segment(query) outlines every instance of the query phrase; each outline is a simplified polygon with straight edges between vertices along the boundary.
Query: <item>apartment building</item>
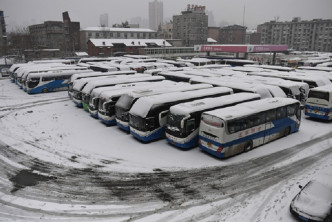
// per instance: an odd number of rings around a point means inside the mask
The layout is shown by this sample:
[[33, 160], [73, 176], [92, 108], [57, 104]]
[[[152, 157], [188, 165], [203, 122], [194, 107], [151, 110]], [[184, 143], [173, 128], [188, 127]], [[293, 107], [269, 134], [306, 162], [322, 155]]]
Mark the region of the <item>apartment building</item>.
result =
[[303, 21], [299, 18], [295, 18], [291, 21], [285, 22], [273, 21], [267, 22], [258, 26], [257, 29], [261, 34], [261, 44], [286, 44], [292, 49], [302, 51], [311, 51], [332, 52], [332, 19], [316, 19], [309, 21]]
[[208, 17], [205, 12], [205, 6], [190, 5], [189, 3], [186, 11], [182, 11], [182, 15], [173, 15], [173, 39], [181, 39], [183, 46], [191, 46], [199, 44], [206, 44], [208, 36]]

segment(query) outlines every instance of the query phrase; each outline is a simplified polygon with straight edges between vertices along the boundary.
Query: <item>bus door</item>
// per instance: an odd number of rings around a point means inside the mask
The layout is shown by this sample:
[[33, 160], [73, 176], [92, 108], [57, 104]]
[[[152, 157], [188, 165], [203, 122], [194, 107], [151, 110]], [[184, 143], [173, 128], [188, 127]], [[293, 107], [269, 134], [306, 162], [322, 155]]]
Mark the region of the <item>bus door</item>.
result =
[[277, 120], [276, 119], [276, 110], [268, 110], [265, 114], [265, 128], [264, 139], [264, 143], [266, 143], [272, 140], [273, 140], [273, 121]]

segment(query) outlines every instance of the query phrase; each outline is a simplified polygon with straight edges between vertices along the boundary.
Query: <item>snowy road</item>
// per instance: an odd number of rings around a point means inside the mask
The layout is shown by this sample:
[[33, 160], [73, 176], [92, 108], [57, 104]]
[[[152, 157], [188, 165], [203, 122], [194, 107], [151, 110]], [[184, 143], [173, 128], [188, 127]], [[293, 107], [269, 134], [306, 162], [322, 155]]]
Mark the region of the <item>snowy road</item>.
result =
[[[195, 149], [187, 152], [171, 148], [163, 140], [150, 144], [141, 144], [114, 127], [108, 128], [91, 118], [82, 110], [75, 108], [64, 92], [34, 96], [27, 95], [7, 80], [0, 80], [0, 160], [0, 221], [34, 221], [41, 218], [47, 221], [89, 221], [93, 220], [104, 221], [255, 221], [295, 221], [288, 211], [290, 200], [298, 191], [297, 184], [307, 181], [319, 173], [332, 171], [332, 131], [331, 123], [323, 123], [303, 118], [300, 132], [224, 161], [220, 161]], [[158, 162], [160, 154], [166, 160]], [[112, 143], [112, 147], [100, 148]]]

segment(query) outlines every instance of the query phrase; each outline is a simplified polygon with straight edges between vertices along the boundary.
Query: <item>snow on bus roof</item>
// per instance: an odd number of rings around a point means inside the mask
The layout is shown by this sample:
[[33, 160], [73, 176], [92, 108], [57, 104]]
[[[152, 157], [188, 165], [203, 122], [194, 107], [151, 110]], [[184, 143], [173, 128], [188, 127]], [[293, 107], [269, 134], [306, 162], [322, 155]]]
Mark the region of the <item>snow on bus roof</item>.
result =
[[82, 87], [90, 81], [93, 81], [98, 79], [102, 79], [110, 77], [111, 76], [94, 76], [92, 77], [84, 78], [80, 79], [76, 79], [73, 83], [73, 89], [79, 91], [83, 88]]
[[244, 65], [244, 67], [253, 67], [265, 69], [275, 70], [288, 71], [292, 71], [296, 69], [290, 67], [286, 67], [271, 65], [261, 65], [255, 64], [251, 65], [253, 64], [247, 64], [249, 65]]
[[217, 93], [232, 93], [232, 89], [225, 87], [212, 87], [212, 88], [196, 90], [192, 91], [179, 92], [175, 92], [163, 94], [155, 95], [144, 97], [139, 98], [137, 101], [130, 110], [130, 114], [139, 116], [144, 117], [146, 117], [149, 111], [152, 107], [152, 106], [166, 103], [174, 101], [178, 101], [187, 99], [194, 98], [197, 96], [204, 96], [213, 95]]
[[71, 77], [71, 81], [73, 81], [80, 78], [91, 77], [105, 76], [112, 75], [118, 75], [132, 73], [130, 74], [134, 74], [137, 72], [135, 71], [112, 71], [110, 72], [92, 72], [79, 74], [75, 74]]
[[92, 90], [91, 95], [93, 97], [99, 97], [104, 94], [107, 95], [107, 91], [111, 91], [115, 89], [122, 88], [131, 88], [134, 90], [140, 89], [142, 88], [146, 88], [165, 87], [163, 86], [168, 87], [171, 85], [175, 85], [177, 83], [172, 81], [166, 80], [162, 80], [164, 81], [154, 82], [135, 82], [120, 84], [113, 86], [108, 86], [96, 88]]
[[332, 84], [328, 84], [328, 85], [321, 86], [314, 88], [310, 89], [310, 91], [322, 91], [330, 93], [332, 93]]
[[264, 111], [276, 108], [280, 106], [283, 106], [295, 103], [299, 103], [297, 100], [289, 98], [268, 98], [260, 100], [248, 102], [239, 104], [231, 107], [229, 107], [218, 109], [202, 113], [208, 115], [215, 116], [222, 119], [226, 120], [230, 120], [239, 118], [247, 116], [262, 111]]
[[157, 89], [140, 90], [136, 90], [128, 94], [131, 97], [135, 98], [139, 98], [145, 96], [149, 96], [167, 93], [176, 92], [186, 91], [202, 89], [208, 88], [212, 88], [213, 86], [209, 84], [192, 84], [194, 85], [184, 82], [178, 82], [178, 83], [172, 86], [164, 87], [160, 87]]
[[219, 97], [212, 98], [208, 98], [196, 100], [190, 102], [178, 104], [170, 108], [170, 112], [173, 114], [178, 115], [182, 115], [186, 116], [190, 114], [195, 112], [213, 108], [217, 106], [225, 106], [229, 104], [233, 104], [244, 100], [255, 99], [260, 99], [260, 95], [259, 94], [249, 93], [237, 93], [235, 94], [227, 95]]
[[202, 83], [206, 83], [211, 84], [215, 86], [218, 86], [229, 87], [233, 89], [237, 89], [243, 91], [251, 92], [260, 94], [262, 98], [268, 98], [272, 97], [270, 93], [267, 89], [262, 86], [256, 85], [251, 84], [242, 82], [230, 82], [226, 80], [228, 79], [223, 79], [223, 77], [215, 77], [211, 78], [201, 77], [195, 77], [190, 80], [192, 83], [192, 81], [196, 81]]
[[157, 80], [164, 80], [165, 78], [161, 76], [154, 76], [142, 74], [133, 74], [135, 75], [130, 75], [130, 77], [127, 76], [129, 75], [120, 75], [114, 76], [114, 78], [107, 77], [107, 78], [94, 81], [88, 82], [88, 84], [83, 88], [82, 93], [86, 94], [91, 92], [91, 90], [98, 86], [105, 86], [109, 84], [119, 84], [128, 82], [133, 82], [138, 81], [138, 82], [142, 81]]
[[235, 71], [250, 72], [254, 72], [269, 71], [267, 70], [262, 68], [256, 67], [239, 66], [238, 66], [236, 67], [231, 67], [227, 68], [227, 67], [224, 69], [230, 69]]
[[[89, 70], [85, 69], [87, 70], [55, 70], [43, 72], [36, 73], [32, 73], [27, 76], [31, 78], [36, 77], [40, 77], [41, 75], [47, 77], [60, 76], [58, 75], [67, 76], [71, 76], [75, 74], [86, 73], [88, 73], [92, 71], [93, 70]], [[79, 72], [81, 73], [78, 73]]]

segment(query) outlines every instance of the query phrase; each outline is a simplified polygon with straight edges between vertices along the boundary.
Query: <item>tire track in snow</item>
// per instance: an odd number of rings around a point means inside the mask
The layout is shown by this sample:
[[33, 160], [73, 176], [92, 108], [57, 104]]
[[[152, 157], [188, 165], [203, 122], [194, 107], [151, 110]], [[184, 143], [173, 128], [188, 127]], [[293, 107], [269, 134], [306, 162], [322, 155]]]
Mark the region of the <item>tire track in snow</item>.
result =
[[[106, 214], [110, 216], [131, 216], [135, 219], [143, 218], [153, 214], [176, 209], [183, 210], [213, 201], [220, 200], [261, 191], [286, 178], [310, 166], [317, 160], [331, 153], [331, 147], [312, 156], [307, 157], [279, 168], [271, 169], [273, 165], [278, 163], [282, 160], [286, 160], [297, 154], [301, 150], [307, 148], [316, 143], [331, 137], [332, 133], [275, 153], [245, 162], [222, 167], [216, 167], [168, 172], [163, 170], [152, 173], [141, 173], [137, 174], [131, 173], [109, 172], [98, 171], [98, 169], [86, 168], [82, 169], [76, 168], [70, 168], [48, 162], [29, 156], [10, 147], [0, 142], [0, 155], [16, 163], [22, 164], [32, 170], [53, 176], [50, 181], [40, 181], [34, 186], [28, 186], [13, 193], [14, 196], [25, 198], [42, 202], [67, 203], [84, 205], [103, 204], [118, 204], [131, 206], [138, 203], [146, 204], [152, 201], [163, 201], [168, 204], [156, 210], [152, 208], [145, 213], [131, 212], [119, 214]], [[1, 176], [6, 176], [9, 180], [22, 170], [0, 162]], [[42, 212], [50, 215], [83, 217], [87, 216], [83, 208], [81, 214], [77, 212], [58, 213], [54, 212]], [[21, 206], [2, 201], [2, 204], [30, 212], [40, 212], [40, 210]], [[11, 186], [1, 188], [2, 193], [11, 194], [10, 192], [13, 188], [12, 184], [8, 182]], [[180, 205], [195, 199], [194, 204]], [[207, 214], [200, 214], [197, 218], [204, 218]], [[88, 217], [99, 217], [96, 214]], [[102, 218], [105, 214], [101, 213]], [[261, 172], [255, 174], [252, 172]]]

